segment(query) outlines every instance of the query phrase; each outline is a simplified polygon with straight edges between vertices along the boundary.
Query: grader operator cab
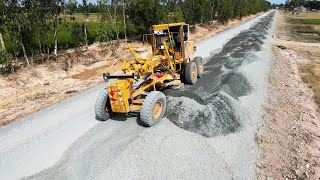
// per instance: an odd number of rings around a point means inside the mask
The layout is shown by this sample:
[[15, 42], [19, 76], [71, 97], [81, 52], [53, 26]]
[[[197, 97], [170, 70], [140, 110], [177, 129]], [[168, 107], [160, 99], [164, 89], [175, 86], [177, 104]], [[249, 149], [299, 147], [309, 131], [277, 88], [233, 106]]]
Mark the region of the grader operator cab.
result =
[[155, 124], [163, 118], [166, 108], [166, 97], [160, 90], [174, 86], [178, 86], [182, 83], [186, 83], [192, 85], [196, 83], [197, 79], [203, 74], [204, 66], [203, 61], [201, 57], [194, 57], [195, 49], [194, 42], [189, 40], [189, 25], [184, 23], [174, 23], [170, 24], [153, 25], [150, 29], [152, 50], [152, 56], [149, 58], [143, 58], [138, 56], [133, 49], [129, 45], [129, 49], [133, 55], [135, 60], [128, 62], [124, 59], [122, 67], [123, 75], [111, 75], [108, 73], [103, 74], [104, 80], [113, 79], [117, 79], [112, 82], [101, 92], [96, 101], [95, 108], [96, 119], [107, 120], [114, 114], [119, 113], [140, 112], [140, 120], [147, 126], [151, 126]]

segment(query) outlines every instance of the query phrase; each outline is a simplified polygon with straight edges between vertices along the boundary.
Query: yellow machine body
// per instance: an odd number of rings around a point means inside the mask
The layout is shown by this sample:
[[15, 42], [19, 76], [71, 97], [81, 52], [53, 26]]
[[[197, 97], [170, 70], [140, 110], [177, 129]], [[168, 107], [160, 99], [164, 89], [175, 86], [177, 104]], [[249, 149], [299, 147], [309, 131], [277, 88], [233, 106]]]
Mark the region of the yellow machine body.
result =
[[[195, 48], [193, 41], [188, 41], [189, 27], [184, 23], [175, 23], [171, 24], [154, 25], [150, 30], [151, 35], [152, 57], [148, 58], [140, 58], [129, 45], [129, 49], [136, 60], [127, 62], [124, 58], [122, 68], [124, 75], [110, 84], [108, 88], [111, 108], [112, 112], [121, 113], [127, 113], [131, 111], [139, 111], [141, 108], [144, 101], [144, 95], [148, 92], [158, 89], [162, 87], [181, 85], [181, 78], [180, 78], [183, 65], [193, 60]], [[136, 87], [133, 87], [134, 81], [144, 81]]]
[[132, 92], [132, 85], [133, 79], [129, 78], [128, 79], [118, 80], [115, 81], [109, 85], [108, 89], [111, 107], [111, 108], [113, 112], [125, 113], [129, 112], [129, 103], [128, 99], [130, 98], [130, 92]]

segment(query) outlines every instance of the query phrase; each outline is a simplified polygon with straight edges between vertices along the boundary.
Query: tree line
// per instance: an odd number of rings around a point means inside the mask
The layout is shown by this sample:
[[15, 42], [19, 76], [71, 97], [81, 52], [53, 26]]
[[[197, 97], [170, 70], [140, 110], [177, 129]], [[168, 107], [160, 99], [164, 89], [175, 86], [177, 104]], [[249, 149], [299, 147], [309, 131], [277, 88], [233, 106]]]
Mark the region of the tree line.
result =
[[[270, 3], [264, 0], [97, 0], [96, 3], [90, 3], [86, 0], [81, 0], [81, 2], [74, 0], [0, 0], [0, 63], [3, 71], [13, 71], [15, 63], [18, 57], [23, 57], [27, 65], [34, 63], [34, 58], [37, 57], [43, 61], [52, 57], [55, 58], [61, 45], [65, 48], [85, 46], [94, 42], [110, 42], [124, 38], [133, 38], [148, 32], [148, 28], [153, 24], [179, 22], [183, 21], [193, 25], [199, 23], [207, 23], [213, 20], [218, 20], [223, 23], [227, 22], [231, 19], [240, 19], [245, 16], [268, 10]], [[89, 17], [96, 17], [95, 23], [89, 21]], [[81, 16], [81, 21], [77, 20]]]
[[309, 9], [310, 10], [314, 10], [312, 9], [319, 10], [320, 8], [320, 1], [318, 0], [286, 0], [285, 4], [284, 5], [285, 8], [293, 10], [292, 9], [292, 8], [300, 6], [303, 6]]

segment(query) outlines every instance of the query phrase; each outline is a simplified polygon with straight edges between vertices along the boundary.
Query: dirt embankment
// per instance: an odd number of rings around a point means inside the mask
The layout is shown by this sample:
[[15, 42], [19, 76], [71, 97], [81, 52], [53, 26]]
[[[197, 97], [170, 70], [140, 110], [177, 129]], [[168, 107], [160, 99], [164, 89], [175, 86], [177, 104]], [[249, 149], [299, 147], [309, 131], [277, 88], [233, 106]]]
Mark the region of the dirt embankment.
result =
[[[129, 56], [129, 51], [123, 42], [117, 49], [113, 56], [110, 46], [91, 45], [86, 53], [82, 51], [70, 53], [65, 53], [59, 56], [58, 60], [55, 62], [50, 61], [40, 65], [35, 65], [35, 67], [27, 67], [20, 69], [15, 73], [0, 77], [0, 125], [4, 125], [16, 120], [26, 115], [63, 100], [70, 96], [103, 82], [102, 73], [107, 72], [115, 72], [120, 69], [121, 63], [119, 63], [114, 66], [110, 66], [121, 58], [120, 56]], [[147, 51], [147, 47], [143, 47], [140, 43], [129, 43], [134, 48]]]
[[313, 60], [310, 56], [306, 56], [307, 52], [313, 52], [314, 56], [320, 57], [316, 52], [320, 49], [320, 43], [312, 43], [294, 42], [286, 28], [286, 22], [282, 15], [278, 13], [277, 20], [277, 25], [273, 47], [274, 57], [271, 71], [269, 76], [270, 86], [268, 98], [264, 108], [264, 124], [258, 134], [256, 139], [260, 149], [260, 162], [257, 163], [257, 171], [258, 179], [320, 179], [320, 132], [319, 109], [314, 100], [314, 92], [308, 87], [311, 87], [303, 82], [304, 74], [300, 72], [304, 64]]
[[[137, 52], [146, 54], [150, 51], [150, 47], [139, 42], [127, 43], [122, 42], [115, 50], [109, 45], [104, 45], [94, 44], [89, 47], [88, 51], [72, 50], [61, 52], [56, 62], [49, 61], [44, 64], [19, 69], [18, 72], [5, 76], [0, 76], [0, 125], [4, 125], [19, 119], [24, 116], [61, 101], [77, 93], [90, 88], [102, 82], [102, 73], [107, 72], [115, 73], [121, 69], [121, 64], [119, 60], [124, 57], [128, 58], [132, 58], [126, 45], [131, 45]], [[210, 37], [217, 33], [249, 20], [259, 15], [259, 14], [245, 17], [241, 20], [235, 20], [231, 21], [226, 25], [219, 24], [203, 25], [197, 25], [194, 34], [191, 34], [191, 39], [197, 41]]]

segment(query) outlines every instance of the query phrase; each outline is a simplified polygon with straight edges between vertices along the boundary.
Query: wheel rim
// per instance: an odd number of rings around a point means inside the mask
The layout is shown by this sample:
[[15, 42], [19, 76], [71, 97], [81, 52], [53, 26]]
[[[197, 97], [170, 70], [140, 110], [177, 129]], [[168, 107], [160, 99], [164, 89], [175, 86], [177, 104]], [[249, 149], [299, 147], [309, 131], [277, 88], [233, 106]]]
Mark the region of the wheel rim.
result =
[[160, 116], [162, 112], [162, 109], [163, 105], [161, 101], [157, 101], [153, 109], [153, 114], [152, 115], [154, 120], [158, 120], [158, 119]]
[[197, 76], [197, 71], [195, 66], [192, 70], [192, 77], [194, 80]]

